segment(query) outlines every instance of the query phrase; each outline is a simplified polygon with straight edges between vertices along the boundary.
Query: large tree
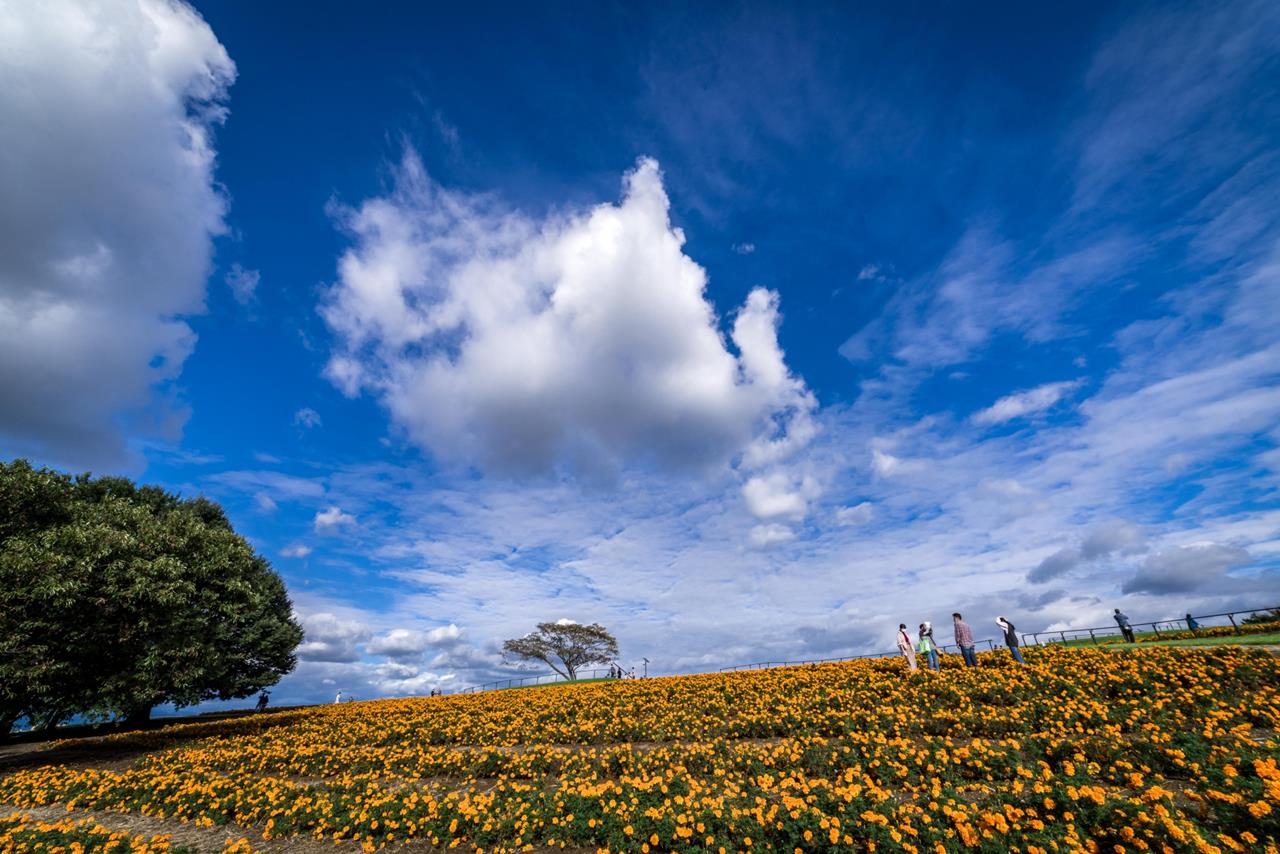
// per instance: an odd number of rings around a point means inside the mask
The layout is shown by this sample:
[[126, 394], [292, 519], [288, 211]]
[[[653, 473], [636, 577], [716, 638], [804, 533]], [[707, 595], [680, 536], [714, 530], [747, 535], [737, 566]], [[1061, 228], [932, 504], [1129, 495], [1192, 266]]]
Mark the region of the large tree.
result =
[[537, 625], [537, 630], [521, 638], [506, 640], [503, 645], [503, 652], [509, 660], [536, 660], [544, 662], [559, 674], [570, 680], [576, 680], [578, 669], [593, 663], [610, 663], [618, 654], [617, 640], [600, 624], [585, 625], [571, 622], [545, 622]]
[[159, 704], [191, 705], [205, 700], [243, 698], [277, 681], [297, 663], [294, 651], [303, 638], [281, 579], [232, 527], [219, 506], [203, 498], [185, 499], [153, 487], [139, 487], [124, 478], [70, 477], [20, 461], [0, 465], [0, 735], [20, 716], [47, 727], [76, 714], [143, 720]]

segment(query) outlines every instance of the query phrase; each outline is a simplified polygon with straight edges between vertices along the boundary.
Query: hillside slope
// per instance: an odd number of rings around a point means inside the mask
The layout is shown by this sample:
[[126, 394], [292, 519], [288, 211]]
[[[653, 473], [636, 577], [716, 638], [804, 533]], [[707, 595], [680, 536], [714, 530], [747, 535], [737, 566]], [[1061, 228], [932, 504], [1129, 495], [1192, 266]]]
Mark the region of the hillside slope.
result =
[[[113, 737], [104, 745], [62, 751], [59, 765], [22, 768], [0, 780], [0, 803], [22, 806], [65, 804], [88, 810], [120, 810], [208, 823], [235, 822], [270, 836], [355, 840], [367, 849], [411, 840], [421, 846], [508, 850], [524, 847], [656, 851], [1211, 851], [1276, 851], [1280, 832], [1280, 659], [1244, 648], [1107, 650], [1029, 649], [1025, 668], [999, 654], [984, 656], [980, 669], [966, 670], [950, 659], [941, 674], [906, 674], [900, 662], [890, 660], [351, 704]], [[93, 759], [104, 747], [116, 751], [108, 768]]]

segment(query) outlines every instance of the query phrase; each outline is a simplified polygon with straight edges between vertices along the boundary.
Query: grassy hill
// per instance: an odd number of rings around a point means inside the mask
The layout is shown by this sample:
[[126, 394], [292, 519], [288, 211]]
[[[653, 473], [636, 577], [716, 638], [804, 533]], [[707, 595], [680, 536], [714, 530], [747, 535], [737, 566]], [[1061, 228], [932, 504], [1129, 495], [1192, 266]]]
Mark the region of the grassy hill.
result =
[[[1260, 651], [1236, 647], [1116, 651], [1061, 648], [1028, 649], [1028, 667], [1018, 667], [1003, 653], [983, 656], [981, 669], [965, 670], [950, 656], [942, 673], [907, 673], [896, 659], [332, 706], [120, 736], [89, 744], [64, 745], [0, 778], [0, 802], [19, 810], [57, 808], [108, 830], [121, 813], [148, 822], [143, 831], [181, 827], [195, 848], [273, 851], [405, 849], [680, 851], [1194, 851], [1275, 851], [1280, 834], [1280, 660]], [[20, 828], [0, 822], [0, 840], [37, 832], [33, 818]]]

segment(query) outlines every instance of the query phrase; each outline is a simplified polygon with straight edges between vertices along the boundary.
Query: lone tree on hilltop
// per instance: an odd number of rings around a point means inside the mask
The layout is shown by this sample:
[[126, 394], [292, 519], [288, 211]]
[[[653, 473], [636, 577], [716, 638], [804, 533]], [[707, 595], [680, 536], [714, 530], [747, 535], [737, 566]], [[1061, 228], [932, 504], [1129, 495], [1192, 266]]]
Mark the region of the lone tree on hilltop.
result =
[[618, 641], [599, 623], [585, 625], [566, 621], [539, 623], [536, 631], [521, 638], [506, 640], [503, 645], [504, 656], [511, 660], [541, 660], [566, 679], [576, 680], [578, 669], [590, 664], [610, 662], [618, 656]]
[[24, 716], [36, 727], [49, 727], [76, 715], [146, 721], [153, 706], [168, 703], [185, 707], [205, 700], [245, 698], [276, 682], [296, 665], [294, 651], [303, 638], [282, 580], [232, 527], [219, 505], [202, 498], [184, 499], [155, 487], [140, 487], [125, 478], [72, 477], [19, 460], [0, 464], [0, 737]]

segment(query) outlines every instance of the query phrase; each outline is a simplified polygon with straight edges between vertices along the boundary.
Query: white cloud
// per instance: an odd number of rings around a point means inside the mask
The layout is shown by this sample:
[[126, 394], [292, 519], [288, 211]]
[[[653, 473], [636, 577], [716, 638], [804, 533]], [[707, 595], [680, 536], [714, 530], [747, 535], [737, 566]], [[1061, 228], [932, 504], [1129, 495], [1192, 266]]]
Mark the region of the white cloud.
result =
[[1079, 565], [1082, 559], [1078, 548], [1072, 547], [1063, 547], [1042, 560], [1028, 575], [1028, 580], [1033, 583], [1043, 583], [1067, 573]]
[[748, 541], [751, 546], [758, 549], [765, 549], [794, 539], [796, 534], [789, 526], [777, 523], [755, 525], [750, 531]]
[[225, 275], [224, 280], [236, 301], [242, 305], [248, 305], [253, 299], [260, 280], [260, 271], [244, 268], [238, 263], [234, 263]]
[[754, 253], [756, 249], [755, 244], [749, 242], [735, 243], [732, 248], [736, 253], [745, 255]]
[[68, 465], [117, 465], [125, 455], [121, 426], [133, 433], [176, 435], [186, 414], [169, 387], [195, 345], [195, 334], [182, 317], [203, 312], [213, 236], [223, 233], [226, 201], [215, 185], [212, 128], [224, 118], [227, 91], [236, 69], [208, 25], [188, 5], [164, 0], [114, 0], [89, 4], [65, 0], [7, 4], [0, 36], [0, 214], [0, 435], [9, 449], [64, 461]]
[[281, 555], [290, 558], [305, 558], [311, 554], [312, 548], [302, 544], [297, 544], [285, 548], [281, 550]]
[[369, 391], [377, 395], [410, 438], [445, 462], [473, 462], [501, 472], [543, 472], [558, 468], [608, 477], [631, 463], [650, 461], [677, 468], [704, 467], [727, 461], [757, 439], [753, 460], [762, 464], [795, 448], [788, 431], [807, 432], [814, 402], [802, 382], [789, 373], [777, 344], [777, 295], [756, 288], [734, 317], [731, 353], [704, 294], [707, 273], [683, 252], [684, 235], [668, 221], [668, 200], [656, 162], [645, 158], [626, 177], [622, 202], [535, 220], [501, 209], [492, 199], [453, 192], [434, 184], [411, 151], [400, 166], [395, 192], [341, 214], [356, 243], [339, 262], [339, 277], [321, 309], [338, 342], [326, 375], [348, 395]]
[[381, 696], [416, 696], [428, 694], [432, 689], [446, 687], [451, 680], [449, 675], [444, 675], [402, 664], [389, 662], [374, 667], [373, 685]]
[[294, 424], [305, 429], [315, 428], [323, 424], [322, 418], [313, 408], [305, 407], [297, 411], [294, 416]]
[[332, 613], [323, 612], [298, 616], [305, 633], [304, 641], [297, 650], [298, 658], [307, 661], [330, 662], [356, 662], [362, 656], [358, 645], [367, 639], [370, 633], [366, 627], [357, 621], [343, 618]]
[[1147, 549], [1146, 538], [1142, 530], [1135, 525], [1121, 520], [1113, 520], [1094, 527], [1083, 540], [1080, 551], [1083, 558], [1089, 560], [1114, 554], [1137, 554]]
[[278, 508], [278, 504], [271, 495], [266, 492], [257, 492], [254, 497], [254, 502], [258, 509], [265, 513], [274, 513]]
[[314, 527], [317, 532], [329, 532], [339, 528], [354, 525], [357, 521], [356, 517], [343, 511], [338, 506], [331, 506], [316, 513], [314, 519]]
[[1080, 381], [1067, 381], [1050, 383], [1000, 398], [993, 405], [974, 414], [971, 419], [975, 424], [984, 425], [998, 424], [1050, 409], [1079, 386]]
[[1228, 570], [1249, 565], [1251, 559], [1247, 551], [1239, 547], [1213, 543], [1199, 543], [1178, 547], [1151, 555], [1133, 576], [1121, 586], [1124, 593], [1149, 593], [1156, 594], [1187, 593], [1209, 587], [1220, 586]]
[[427, 648], [450, 646], [461, 640], [462, 632], [456, 625], [451, 624], [426, 631], [398, 628], [392, 630], [381, 636], [374, 638], [366, 644], [366, 649], [370, 654], [383, 655], [395, 658], [403, 658], [421, 655]]
[[1120, 520], [1111, 520], [1097, 525], [1087, 532], [1079, 546], [1067, 546], [1056, 551], [1040, 562], [1028, 575], [1028, 580], [1034, 583], [1043, 583], [1068, 573], [1080, 565], [1117, 555], [1134, 555], [1147, 549], [1146, 535], [1136, 525]]
[[798, 479], [785, 472], [779, 471], [749, 478], [741, 489], [749, 511], [754, 516], [760, 519], [769, 519], [784, 517], [796, 520], [803, 519], [807, 512], [808, 499], [817, 494], [817, 484], [812, 478], [806, 477]]
[[872, 502], [864, 501], [854, 505], [839, 508], [836, 513], [836, 523], [843, 526], [856, 525], [864, 525], [870, 522], [874, 515], [874, 506]]
[[886, 478], [919, 472], [925, 468], [926, 464], [923, 460], [899, 457], [879, 449], [873, 448], [871, 455], [871, 468], [874, 475], [880, 478]]
[[978, 484], [975, 493], [983, 497], [1001, 500], [1024, 500], [1031, 494], [1031, 490], [1014, 478], [989, 478]]

